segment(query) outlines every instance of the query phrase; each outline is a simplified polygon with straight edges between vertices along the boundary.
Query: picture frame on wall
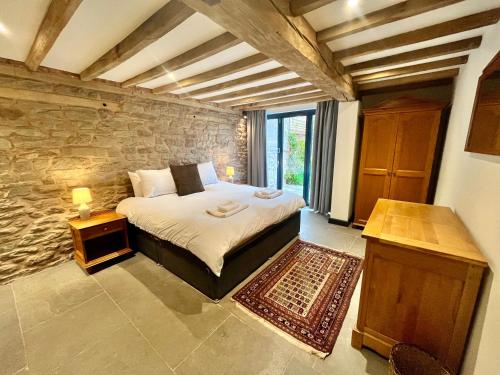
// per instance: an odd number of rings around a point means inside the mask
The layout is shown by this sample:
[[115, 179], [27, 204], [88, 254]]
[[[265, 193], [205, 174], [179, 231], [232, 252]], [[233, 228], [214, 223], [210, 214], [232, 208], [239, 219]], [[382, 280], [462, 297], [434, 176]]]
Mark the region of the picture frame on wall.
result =
[[465, 147], [465, 151], [484, 154], [500, 155], [500, 53], [499, 51], [485, 69], [479, 79], [477, 90], [466, 143]]

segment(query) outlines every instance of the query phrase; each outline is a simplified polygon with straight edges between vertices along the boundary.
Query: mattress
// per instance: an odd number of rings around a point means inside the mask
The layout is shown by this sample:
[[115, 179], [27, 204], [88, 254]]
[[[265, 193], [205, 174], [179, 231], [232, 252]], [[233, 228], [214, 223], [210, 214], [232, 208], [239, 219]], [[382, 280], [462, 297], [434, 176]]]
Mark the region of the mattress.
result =
[[[224, 255], [236, 246], [270, 226], [279, 223], [306, 205], [304, 199], [297, 194], [286, 192], [274, 199], [261, 199], [254, 196], [255, 191], [260, 188], [247, 185], [240, 185], [223, 182], [205, 186], [205, 191], [185, 196], [170, 194], [151, 198], [133, 197], [127, 198], [120, 202], [116, 211], [127, 216], [129, 222], [141, 229], [159, 238], [170, 242], [191, 252], [206, 264], [212, 270], [215, 275], [220, 276], [223, 267]], [[206, 212], [207, 209], [214, 208], [219, 204], [228, 200], [233, 200], [246, 204], [250, 204], [248, 208], [228, 218], [216, 218]]]

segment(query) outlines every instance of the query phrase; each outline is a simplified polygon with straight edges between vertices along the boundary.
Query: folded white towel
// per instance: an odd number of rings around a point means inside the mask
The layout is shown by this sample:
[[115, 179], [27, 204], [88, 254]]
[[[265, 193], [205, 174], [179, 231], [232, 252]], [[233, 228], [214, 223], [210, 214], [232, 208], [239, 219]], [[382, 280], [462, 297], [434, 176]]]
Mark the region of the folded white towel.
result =
[[278, 190], [274, 188], [266, 188], [262, 189], [257, 191], [257, 192], [262, 195], [270, 195], [275, 194]]
[[276, 190], [274, 193], [270, 194], [263, 194], [263, 193], [259, 191], [255, 192], [255, 196], [262, 199], [272, 199], [277, 197], [283, 194], [283, 191], [281, 190]]
[[207, 210], [206, 212], [211, 215], [218, 218], [226, 218], [231, 216], [249, 207], [249, 205], [248, 204], [244, 204], [242, 205], [238, 205], [237, 208], [231, 211], [226, 212], [222, 212], [216, 209], [215, 210], [211, 209]]
[[239, 207], [239, 203], [234, 201], [227, 201], [222, 203], [217, 206], [217, 209], [222, 212], [228, 212], [234, 210]]

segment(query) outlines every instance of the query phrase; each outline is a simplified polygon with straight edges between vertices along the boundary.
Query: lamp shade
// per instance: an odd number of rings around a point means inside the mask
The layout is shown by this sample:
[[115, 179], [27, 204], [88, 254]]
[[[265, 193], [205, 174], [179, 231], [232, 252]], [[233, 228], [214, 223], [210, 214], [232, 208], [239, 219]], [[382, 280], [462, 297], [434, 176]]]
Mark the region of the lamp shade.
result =
[[73, 204], [78, 205], [90, 202], [92, 201], [91, 193], [89, 188], [84, 187], [82, 188], [76, 188], [72, 190], [72, 196]]
[[226, 174], [229, 178], [230, 177], [234, 176], [234, 167], [231, 166], [227, 166], [226, 169]]

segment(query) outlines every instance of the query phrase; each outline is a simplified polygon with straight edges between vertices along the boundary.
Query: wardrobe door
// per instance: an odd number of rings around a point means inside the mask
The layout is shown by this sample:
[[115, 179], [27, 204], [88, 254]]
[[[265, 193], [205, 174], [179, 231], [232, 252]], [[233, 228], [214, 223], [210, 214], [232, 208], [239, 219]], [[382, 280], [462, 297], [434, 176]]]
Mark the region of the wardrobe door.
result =
[[360, 160], [358, 180], [355, 209], [355, 224], [365, 225], [378, 198], [388, 198], [390, 187], [390, 173], [392, 169], [396, 139], [397, 124], [398, 114], [371, 114], [365, 117], [365, 121]]
[[398, 123], [396, 146], [389, 197], [391, 199], [424, 203], [426, 202], [435, 151], [441, 113], [441, 111], [428, 111], [400, 113]]

